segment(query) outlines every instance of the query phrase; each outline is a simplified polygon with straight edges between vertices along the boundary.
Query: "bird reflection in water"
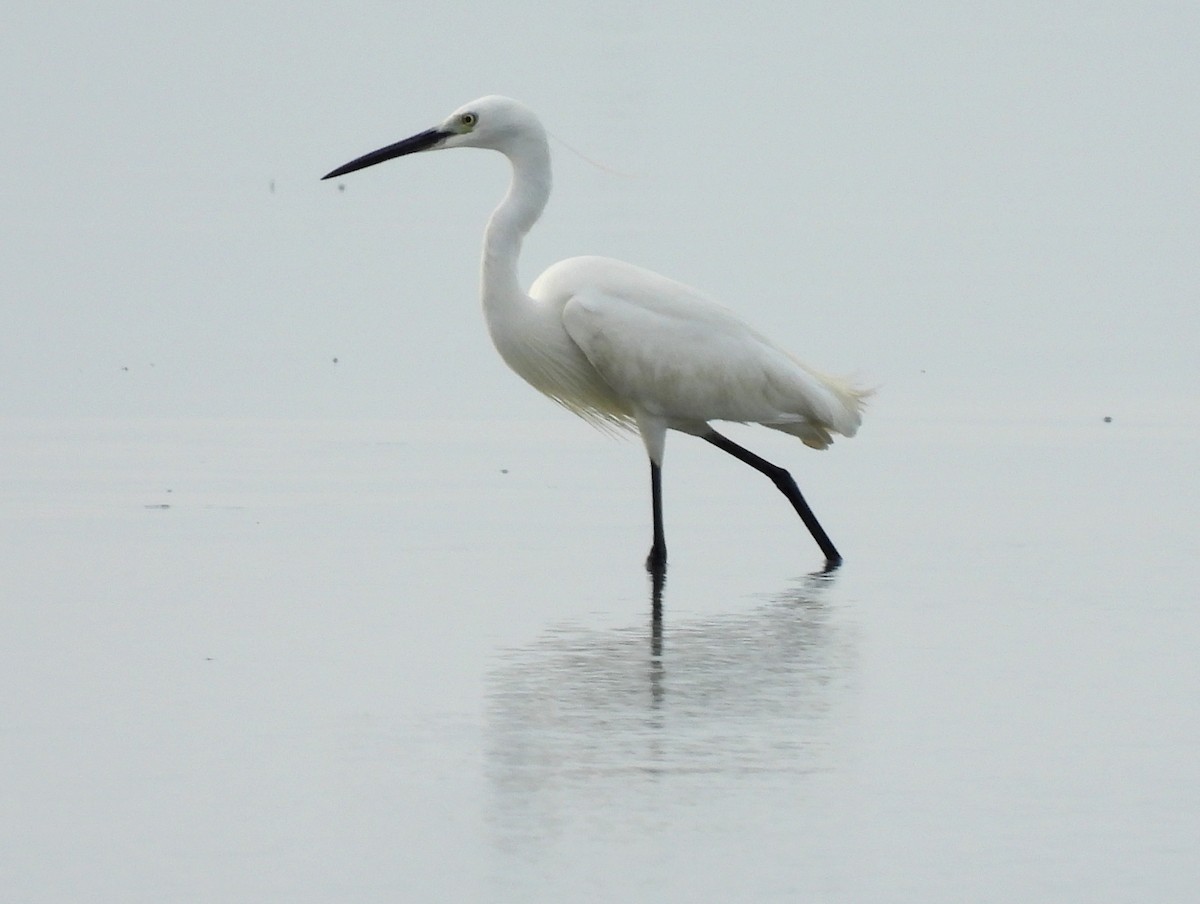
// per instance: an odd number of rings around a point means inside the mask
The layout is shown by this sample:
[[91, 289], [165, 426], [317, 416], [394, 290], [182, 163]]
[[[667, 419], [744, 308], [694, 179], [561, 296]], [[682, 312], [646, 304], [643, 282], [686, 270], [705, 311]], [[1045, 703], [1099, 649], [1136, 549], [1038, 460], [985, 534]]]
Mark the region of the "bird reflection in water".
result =
[[822, 597], [835, 576], [830, 572], [808, 576], [747, 612], [690, 619], [678, 612], [669, 622], [663, 618], [665, 587], [652, 578], [650, 623], [641, 627], [607, 630], [568, 626], [553, 629], [530, 646], [510, 651], [489, 678], [487, 725], [487, 779], [494, 797], [492, 816], [507, 839], [553, 832], [555, 825], [591, 808], [593, 820], [643, 806], [629, 799], [641, 793], [683, 795], [726, 782], [776, 777], [788, 782], [832, 767], [838, 742], [836, 715], [852, 684], [854, 653], [852, 631], [838, 620]]

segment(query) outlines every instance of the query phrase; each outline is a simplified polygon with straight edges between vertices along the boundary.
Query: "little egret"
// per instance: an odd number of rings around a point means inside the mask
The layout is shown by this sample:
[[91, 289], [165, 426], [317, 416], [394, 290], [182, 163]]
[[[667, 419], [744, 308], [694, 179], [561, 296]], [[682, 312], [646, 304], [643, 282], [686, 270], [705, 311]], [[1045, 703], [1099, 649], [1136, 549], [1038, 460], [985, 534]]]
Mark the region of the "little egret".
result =
[[699, 437], [766, 475], [788, 499], [825, 555], [828, 569], [841, 564], [840, 554], [815, 517], [790, 474], [723, 436], [708, 423], [713, 420], [758, 424], [796, 436], [810, 448], [826, 449], [834, 433], [852, 437], [861, 423], [861, 409], [868, 392], [810, 368], [695, 289], [619, 260], [593, 256], [572, 257], [548, 268], [525, 293], [518, 282], [517, 263], [523, 240], [543, 212], [552, 186], [547, 133], [532, 111], [509, 97], [487, 96], [461, 107], [437, 126], [348, 162], [322, 178], [330, 179], [415, 152], [464, 147], [489, 149], [505, 154], [513, 168], [510, 189], [487, 223], [481, 265], [482, 304], [491, 339], [505, 362], [530, 385], [597, 427], [640, 432], [650, 463], [654, 539], [645, 565], [656, 578], [664, 576], [667, 556], [663, 527], [661, 475], [666, 432], [671, 429]]

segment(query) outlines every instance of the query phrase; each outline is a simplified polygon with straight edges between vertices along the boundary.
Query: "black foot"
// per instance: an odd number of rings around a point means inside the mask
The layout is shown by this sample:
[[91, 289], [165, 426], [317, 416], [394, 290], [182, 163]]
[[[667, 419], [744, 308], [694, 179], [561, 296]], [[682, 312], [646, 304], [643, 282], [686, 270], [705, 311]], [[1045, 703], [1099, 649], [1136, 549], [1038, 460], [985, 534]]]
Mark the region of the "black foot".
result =
[[824, 568], [820, 572], [824, 574], [829, 574], [835, 571], [841, 567], [843, 561], [842, 556], [838, 555], [833, 557], [827, 558]]
[[646, 560], [645, 565], [646, 569], [651, 575], [658, 576], [665, 575], [667, 558], [665, 547], [656, 546], [652, 547]]

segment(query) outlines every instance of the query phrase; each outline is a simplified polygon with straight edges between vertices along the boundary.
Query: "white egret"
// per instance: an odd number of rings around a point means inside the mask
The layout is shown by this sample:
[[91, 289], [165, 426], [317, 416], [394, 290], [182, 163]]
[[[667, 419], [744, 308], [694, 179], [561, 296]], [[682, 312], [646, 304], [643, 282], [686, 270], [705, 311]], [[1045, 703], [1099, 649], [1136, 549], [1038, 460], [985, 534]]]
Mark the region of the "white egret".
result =
[[551, 164], [546, 132], [532, 111], [510, 98], [487, 96], [461, 107], [435, 127], [356, 159], [323, 176], [327, 180], [414, 152], [461, 147], [485, 148], [505, 154], [513, 168], [510, 189], [487, 223], [482, 257], [481, 296], [491, 340], [507, 364], [530, 385], [597, 427], [639, 431], [650, 461], [654, 537], [646, 566], [657, 577], [664, 575], [667, 555], [663, 527], [661, 476], [666, 432], [672, 429], [702, 438], [766, 475], [792, 504], [824, 554], [829, 568], [840, 564], [841, 556], [811, 511], [790, 474], [728, 439], [709, 425], [712, 420], [758, 424], [796, 436], [810, 448], [826, 449], [835, 433], [852, 437], [861, 423], [861, 409], [868, 392], [810, 368], [695, 289], [619, 260], [590, 256], [570, 258], [548, 268], [525, 293], [518, 282], [517, 263], [523, 240], [543, 211], [551, 190]]

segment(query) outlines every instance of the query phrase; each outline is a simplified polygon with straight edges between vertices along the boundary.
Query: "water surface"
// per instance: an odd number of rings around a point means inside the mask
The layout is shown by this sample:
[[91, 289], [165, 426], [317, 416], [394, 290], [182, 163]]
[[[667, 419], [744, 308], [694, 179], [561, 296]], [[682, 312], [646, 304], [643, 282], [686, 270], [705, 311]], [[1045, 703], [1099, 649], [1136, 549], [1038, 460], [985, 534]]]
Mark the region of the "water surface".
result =
[[4, 488], [3, 667], [7, 796], [3, 885], [21, 900], [376, 900], [448, 898], [487, 900], [981, 900], [1182, 899], [1196, 881], [1197, 630], [1190, 454], [1161, 440], [1176, 428], [1166, 419], [1127, 424], [1090, 418], [1059, 428], [1035, 419], [985, 428], [951, 412], [877, 421], [871, 440], [822, 458], [798, 446], [788, 459], [848, 557], [840, 572], [814, 575], [820, 554], [762, 477], [696, 443], [674, 442], [666, 503], [673, 559], [657, 620], [641, 559], [649, 536], [644, 464], [635, 444], [611, 444], [568, 419], [530, 423], [498, 440], [485, 422], [6, 421], [0, 440]]

